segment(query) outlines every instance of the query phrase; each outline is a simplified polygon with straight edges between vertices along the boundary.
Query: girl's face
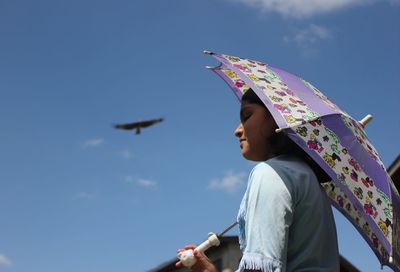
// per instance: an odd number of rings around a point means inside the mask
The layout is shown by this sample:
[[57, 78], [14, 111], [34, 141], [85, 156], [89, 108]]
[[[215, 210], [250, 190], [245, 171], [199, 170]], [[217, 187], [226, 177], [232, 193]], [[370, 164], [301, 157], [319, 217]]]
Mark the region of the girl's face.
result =
[[277, 126], [272, 116], [264, 106], [254, 103], [243, 101], [241, 106], [240, 115], [240, 123], [233, 134], [239, 138], [242, 154], [246, 159], [254, 161], [264, 161], [274, 156], [270, 147], [269, 142], [270, 137], [276, 133], [275, 130]]

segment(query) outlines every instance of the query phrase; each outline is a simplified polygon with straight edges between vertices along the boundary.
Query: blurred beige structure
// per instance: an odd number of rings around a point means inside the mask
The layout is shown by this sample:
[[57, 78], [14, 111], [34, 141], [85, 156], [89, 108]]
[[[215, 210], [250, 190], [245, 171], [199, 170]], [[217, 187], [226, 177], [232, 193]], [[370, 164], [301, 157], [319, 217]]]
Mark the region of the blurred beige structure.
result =
[[393, 181], [398, 191], [400, 192], [400, 154], [395, 160], [389, 167], [387, 170]]
[[[207, 256], [212, 260], [218, 271], [225, 272], [234, 272], [237, 268], [239, 264], [242, 254], [239, 247], [238, 238], [235, 236], [227, 236], [221, 238], [221, 243], [219, 247], [214, 247], [210, 248], [207, 252]], [[189, 272], [188, 268], [176, 268], [175, 265], [176, 259], [173, 259], [149, 271], [150, 272]], [[349, 261], [342, 257], [340, 259], [340, 265], [341, 269], [340, 272], [357, 272], [360, 270], [356, 269]]]

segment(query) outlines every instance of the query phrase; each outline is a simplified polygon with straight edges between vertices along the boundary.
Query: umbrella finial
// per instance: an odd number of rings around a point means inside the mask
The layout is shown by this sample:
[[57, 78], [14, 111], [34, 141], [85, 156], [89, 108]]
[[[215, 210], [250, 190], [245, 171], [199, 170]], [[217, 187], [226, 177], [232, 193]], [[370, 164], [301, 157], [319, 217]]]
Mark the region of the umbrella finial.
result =
[[374, 117], [370, 114], [367, 114], [363, 119], [359, 121], [359, 124], [364, 128], [368, 122], [369, 123], [373, 118]]
[[203, 53], [207, 55], [213, 55], [214, 53], [210, 51], [206, 50], [204, 50]]

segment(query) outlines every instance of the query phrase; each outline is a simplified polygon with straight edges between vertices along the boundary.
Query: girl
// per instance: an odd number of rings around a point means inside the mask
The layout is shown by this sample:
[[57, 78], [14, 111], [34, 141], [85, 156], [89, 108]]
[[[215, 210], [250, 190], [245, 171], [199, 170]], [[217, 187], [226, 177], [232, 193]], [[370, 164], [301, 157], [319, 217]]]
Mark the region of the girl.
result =
[[[309, 156], [283, 133], [275, 133], [277, 125], [269, 111], [255, 93], [250, 88], [242, 97], [240, 113], [240, 123], [234, 134], [238, 137], [242, 154], [246, 159], [259, 162], [253, 169], [249, 176], [247, 189], [243, 197], [238, 214], [240, 247], [243, 255], [237, 271], [325, 271], [330, 272], [339, 271], [339, 259], [336, 230], [331, 208], [328, 200], [320, 187], [319, 183], [330, 179]], [[217, 272], [215, 267], [204, 253], [195, 251], [196, 263], [190, 269], [195, 272]], [[194, 249], [195, 245], [189, 245], [184, 249]], [[179, 261], [176, 266], [182, 266]]]

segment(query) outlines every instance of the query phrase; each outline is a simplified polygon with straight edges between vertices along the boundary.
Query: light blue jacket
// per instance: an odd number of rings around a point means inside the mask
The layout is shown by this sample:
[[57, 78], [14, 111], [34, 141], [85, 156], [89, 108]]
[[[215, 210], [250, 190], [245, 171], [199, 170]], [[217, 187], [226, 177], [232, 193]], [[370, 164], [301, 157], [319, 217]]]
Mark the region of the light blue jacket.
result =
[[239, 239], [243, 257], [237, 271], [251, 270], [272, 271], [324, 271], [328, 272], [339, 271], [339, 259], [336, 230], [332, 211], [328, 200], [321, 188], [314, 173], [308, 165], [296, 157], [289, 155], [282, 155], [256, 165], [250, 174], [247, 189], [242, 200], [239, 211], [238, 218], [240, 232]]

